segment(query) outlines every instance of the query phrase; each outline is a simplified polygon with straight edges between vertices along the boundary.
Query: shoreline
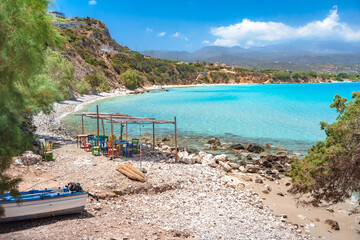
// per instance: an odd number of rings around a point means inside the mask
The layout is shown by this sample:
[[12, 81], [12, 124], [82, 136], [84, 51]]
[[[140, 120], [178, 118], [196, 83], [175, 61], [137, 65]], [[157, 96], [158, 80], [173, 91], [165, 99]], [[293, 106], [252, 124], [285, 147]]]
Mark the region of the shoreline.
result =
[[[354, 222], [360, 220], [360, 214], [354, 216], [348, 216], [349, 210], [353, 206], [348, 203], [338, 204], [334, 206], [335, 211], [331, 213], [326, 207], [298, 206], [295, 197], [287, 193], [288, 188], [285, 184], [289, 182], [289, 178], [285, 178], [275, 181], [269, 181], [263, 178], [264, 183], [266, 180], [266, 185], [257, 183], [248, 179], [263, 177], [256, 173], [252, 174], [237, 171], [228, 173], [221, 173], [223, 177], [227, 177], [227, 182], [231, 176], [232, 181], [239, 178], [245, 186], [242, 191], [249, 190], [260, 196], [265, 205], [269, 206], [269, 211], [274, 213], [277, 217], [285, 214], [287, 217], [285, 221], [298, 226], [295, 230], [303, 237], [311, 236], [316, 239], [319, 236], [324, 239], [329, 239], [338, 238], [346, 236], [346, 239], [357, 239], [356, 229], [360, 230]], [[38, 125], [41, 118], [41, 122], [48, 121], [45, 129], [40, 123], [39, 133], [51, 137], [58, 137], [62, 132], [61, 125], [56, 125], [61, 123], [60, 119], [64, 117], [68, 114], [79, 109], [83, 106], [103, 99], [131, 94], [138, 91], [118, 89], [111, 92], [102, 93], [95, 95], [86, 95], [74, 100], [68, 100], [54, 104], [54, 110], [49, 117], [39, 114], [35, 119]], [[324, 223], [325, 218], [339, 219], [341, 231], [334, 231], [330, 229]], [[155, 89], [164, 88], [164, 86], [153, 86], [144, 89], [147, 91]], [[267, 193], [263, 193], [264, 186], [269, 186], [274, 190]], [[68, 151], [67, 148], [71, 146], [67, 142], [63, 151]], [[181, 85], [175, 87], [197, 87], [194, 85], [189, 85], [185, 86]], [[65, 138], [71, 139], [72, 135], [65, 135]], [[278, 196], [280, 192], [286, 196]], [[165, 88], [174, 87], [170, 85]], [[321, 222], [316, 221], [318, 217]], [[312, 212], [316, 212], [315, 216]], [[218, 171], [224, 171], [219, 169]]]

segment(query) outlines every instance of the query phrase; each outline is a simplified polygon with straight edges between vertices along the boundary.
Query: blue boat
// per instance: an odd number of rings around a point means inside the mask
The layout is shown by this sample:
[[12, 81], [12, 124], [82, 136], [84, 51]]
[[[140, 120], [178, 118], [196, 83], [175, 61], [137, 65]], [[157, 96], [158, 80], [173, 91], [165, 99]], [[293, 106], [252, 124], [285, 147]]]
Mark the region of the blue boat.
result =
[[86, 191], [82, 191], [81, 186], [79, 191], [74, 191], [70, 188], [62, 188], [26, 191], [21, 193], [20, 197], [14, 197], [7, 193], [1, 196], [0, 197], [0, 204], [5, 210], [5, 217], [0, 218], [0, 222], [6, 222], [45, 217], [68, 214], [78, 213], [84, 210], [88, 194]]

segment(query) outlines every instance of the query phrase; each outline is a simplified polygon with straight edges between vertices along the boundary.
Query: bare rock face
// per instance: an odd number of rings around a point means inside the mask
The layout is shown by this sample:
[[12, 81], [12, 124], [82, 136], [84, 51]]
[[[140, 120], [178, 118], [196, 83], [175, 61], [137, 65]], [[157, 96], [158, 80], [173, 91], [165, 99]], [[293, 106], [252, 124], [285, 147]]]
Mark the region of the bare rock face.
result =
[[334, 220], [328, 219], [326, 221], [325, 219], [325, 224], [327, 224], [332, 228], [330, 229], [336, 230], [340, 230], [340, 228], [338, 222]]
[[245, 150], [250, 151], [248, 152], [260, 153], [265, 151], [265, 149], [260, 146], [255, 144], [250, 143], [245, 146]]

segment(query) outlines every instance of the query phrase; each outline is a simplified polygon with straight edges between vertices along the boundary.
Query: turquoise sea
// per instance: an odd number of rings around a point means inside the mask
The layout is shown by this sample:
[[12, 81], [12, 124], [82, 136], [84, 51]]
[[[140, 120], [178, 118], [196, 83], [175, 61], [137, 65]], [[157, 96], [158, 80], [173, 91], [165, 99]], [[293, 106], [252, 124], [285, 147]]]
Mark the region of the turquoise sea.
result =
[[[122, 113], [140, 117], [151, 117], [172, 120], [177, 116], [178, 130], [183, 145], [201, 149], [206, 141], [215, 136], [228, 143], [241, 143], [254, 142], [262, 144], [269, 143], [275, 146], [282, 146], [295, 152], [305, 153], [308, 148], [317, 141], [325, 139], [325, 134], [320, 128], [319, 121], [332, 122], [336, 120], [337, 112], [329, 107], [336, 93], [350, 98], [352, 92], [360, 90], [360, 83], [323, 83], [317, 84], [243, 85], [207, 86], [172, 88], [167, 91], [155, 90], [149, 93], [138, 95], [130, 95], [105, 99], [86, 106], [78, 111], [96, 111], [96, 105], [99, 105], [100, 112]], [[81, 117], [75, 117], [73, 113], [63, 119], [64, 124], [74, 130], [79, 130], [81, 126]], [[152, 127], [148, 126], [141, 127], [134, 125], [129, 127], [129, 135], [138, 136], [147, 132], [152, 133]], [[173, 134], [174, 125], [160, 125], [156, 127], [158, 135]], [[85, 120], [86, 126], [86, 132], [95, 131], [96, 120]], [[110, 126], [106, 124], [106, 128], [109, 133]], [[119, 135], [119, 127], [115, 129]]]

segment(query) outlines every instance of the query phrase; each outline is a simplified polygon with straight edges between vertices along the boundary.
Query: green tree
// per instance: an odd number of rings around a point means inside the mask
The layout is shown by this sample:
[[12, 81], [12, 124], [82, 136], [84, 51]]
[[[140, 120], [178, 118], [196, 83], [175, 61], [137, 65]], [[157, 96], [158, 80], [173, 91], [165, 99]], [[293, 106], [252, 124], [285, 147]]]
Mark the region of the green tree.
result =
[[[30, 123], [32, 115], [41, 110], [48, 112], [52, 107], [48, 104], [54, 101], [56, 91], [52, 86], [48, 87], [49, 79], [42, 75], [42, 67], [44, 66], [46, 58], [46, 46], [60, 46], [64, 40], [56, 29], [51, 23], [51, 20], [47, 12], [49, 0], [1, 0], [0, 5], [0, 77], [1, 85], [0, 96], [0, 195], [7, 191], [14, 195], [18, 194], [17, 186], [21, 180], [19, 178], [13, 179], [5, 173], [6, 169], [10, 166], [12, 157], [31, 147], [32, 143], [32, 136], [31, 132], [33, 128]], [[3, 208], [0, 207], [0, 216], [3, 215]]]
[[124, 82], [125, 86], [129, 89], [134, 89], [138, 88], [139, 85], [142, 84], [143, 80], [138, 71], [136, 70], [128, 69], [127, 71], [120, 75], [121, 80]]
[[318, 142], [311, 148], [303, 159], [293, 159], [292, 164], [292, 170], [290, 173], [293, 183], [292, 191], [295, 193], [310, 193], [313, 197], [313, 202], [318, 202], [325, 200], [331, 203], [335, 203], [343, 200], [349, 197], [352, 192], [360, 192], [360, 110], [360, 92], [354, 92], [352, 95], [353, 100], [349, 101], [345, 98], [335, 94], [334, 102], [329, 106], [335, 108], [339, 114], [336, 122], [330, 124], [323, 122], [320, 123], [327, 136], [325, 140]]

